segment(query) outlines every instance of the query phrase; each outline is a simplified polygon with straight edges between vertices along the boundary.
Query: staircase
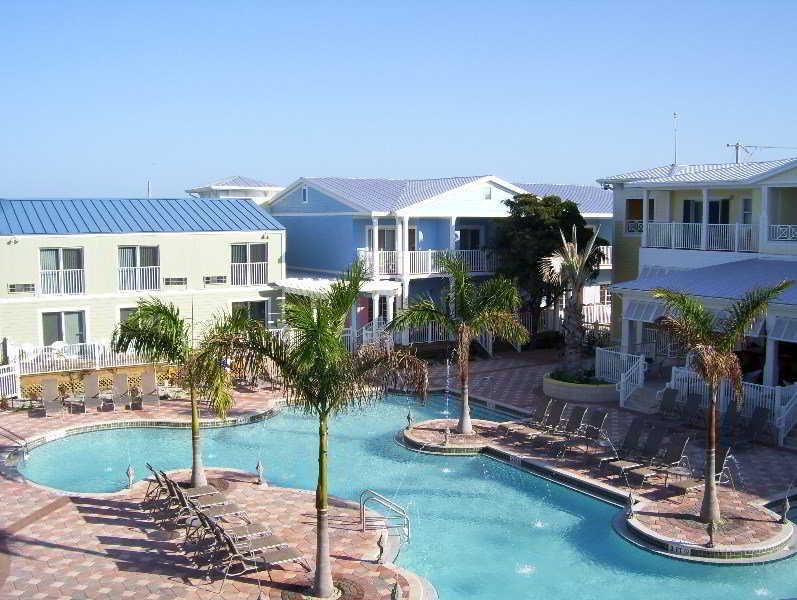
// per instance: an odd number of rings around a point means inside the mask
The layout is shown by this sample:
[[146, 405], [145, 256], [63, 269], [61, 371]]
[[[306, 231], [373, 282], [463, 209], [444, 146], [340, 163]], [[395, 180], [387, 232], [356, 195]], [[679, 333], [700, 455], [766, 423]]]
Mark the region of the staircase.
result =
[[659, 400], [658, 393], [665, 382], [657, 381], [652, 382], [648, 382], [643, 386], [634, 391], [624, 404], [624, 408], [634, 411], [647, 414], [653, 414], [658, 412]]

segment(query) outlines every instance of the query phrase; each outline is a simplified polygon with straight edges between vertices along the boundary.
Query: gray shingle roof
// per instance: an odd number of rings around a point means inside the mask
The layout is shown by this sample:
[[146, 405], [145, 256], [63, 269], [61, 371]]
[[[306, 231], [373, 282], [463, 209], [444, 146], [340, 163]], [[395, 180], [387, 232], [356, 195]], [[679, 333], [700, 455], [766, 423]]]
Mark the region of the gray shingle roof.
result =
[[[751, 288], [777, 284], [785, 279], [797, 281], [797, 262], [784, 260], [758, 259], [750, 259], [694, 269], [671, 272], [666, 274], [658, 273], [614, 285], [613, 288], [620, 292], [624, 290], [649, 291], [658, 287], [683, 291], [698, 297], [738, 300]], [[773, 303], [778, 304], [797, 305], [797, 288], [791, 287]]]
[[797, 158], [786, 158], [777, 160], [742, 163], [715, 163], [684, 165], [670, 165], [626, 173], [598, 179], [598, 183], [632, 183], [636, 186], [649, 185], [696, 183], [748, 183], [759, 179], [770, 172], [790, 165], [797, 166]]
[[388, 212], [398, 210], [478, 180], [484, 176], [469, 176], [432, 179], [419, 179], [349, 178], [329, 177], [305, 178], [304, 180], [347, 200], [367, 210]]
[[564, 200], [571, 200], [577, 204], [581, 213], [586, 214], [604, 214], [611, 217], [613, 210], [612, 190], [606, 190], [598, 186], [555, 184], [517, 183], [515, 185], [531, 193], [541, 197], [552, 195], [558, 196]]
[[270, 183], [260, 180], [237, 175], [233, 175], [214, 182], [192, 188], [188, 191], [200, 190], [201, 189], [217, 187], [246, 188], [280, 187], [275, 184]]
[[0, 235], [49, 235], [104, 233], [135, 233], [243, 231], [281, 230], [285, 227], [249, 199], [232, 199], [226, 200], [191, 198], [176, 199], [0, 199]]

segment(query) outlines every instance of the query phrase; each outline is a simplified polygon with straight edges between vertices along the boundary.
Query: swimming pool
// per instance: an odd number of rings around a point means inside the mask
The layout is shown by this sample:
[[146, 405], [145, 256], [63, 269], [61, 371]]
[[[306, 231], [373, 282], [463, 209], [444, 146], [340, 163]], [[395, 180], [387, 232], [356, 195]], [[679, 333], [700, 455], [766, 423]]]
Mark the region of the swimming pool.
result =
[[[587, 599], [628, 600], [775, 598], [782, 600], [797, 596], [797, 581], [792, 560], [747, 567], [707, 566], [663, 558], [632, 546], [614, 533], [610, 523], [617, 508], [489, 458], [432, 456], [409, 451], [394, 443], [394, 433], [405, 424], [409, 398], [395, 396], [363, 412], [340, 416], [332, 423], [330, 450], [330, 494], [356, 500], [363, 488], [373, 488], [409, 508], [414, 537], [397, 562], [432, 581], [443, 600]], [[108, 492], [125, 487], [127, 463], [133, 464], [138, 478], [146, 476], [146, 460], [167, 469], [190, 466], [189, 430], [136, 428], [92, 432], [64, 438], [36, 448], [20, 469], [29, 479], [55, 488], [83, 492]], [[253, 471], [259, 457], [268, 480], [278, 485], [314, 489], [316, 477], [317, 425], [313, 419], [286, 411], [272, 419], [244, 426], [203, 430], [206, 464]], [[416, 421], [439, 416], [446, 408], [444, 400], [436, 396], [428, 406], [412, 405]], [[475, 406], [474, 417], [500, 419], [501, 415]], [[450, 409], [455, 413], [459, 403], [452, 399]]]

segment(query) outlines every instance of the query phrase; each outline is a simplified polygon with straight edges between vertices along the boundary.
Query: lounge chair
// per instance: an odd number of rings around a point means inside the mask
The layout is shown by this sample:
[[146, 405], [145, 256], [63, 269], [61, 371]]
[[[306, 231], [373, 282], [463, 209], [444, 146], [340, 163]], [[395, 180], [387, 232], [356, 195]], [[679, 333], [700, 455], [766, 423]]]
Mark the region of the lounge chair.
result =
[[[276, 547], [288, 544], [285, 540], [273, 534], [271, 528], [259, 523], [225, 524], [210, 517], [201, 509], [195, 508], [195, 516], [192, 523], [196, 529], [190, 540], [195, 546], [192, 562], [199, 565], [201, 561], [200, 557], [204, 555], [209, 568], [212, 564], [217, 553], [224, 550], [225, 546], [220, 538], [218, 530], [219, 529], [234, 540], [244, 540], [254, 538], [259, 538], [257, 544], [262, 547]], [[209, 546], [205, 548], [204, 544], [208, 538], [211, 542]]]
[[571, 409], [569, 416], [562, 426], [547, 433], [542, 433], [536, 436], [531, 440], [531, 444], [535, 446], [540, 446], [571, 439], [578, 435], [581, 430], [586, 410], [584, 406], [576, 406]]
[[[734, 489], [735, 487], [732, 474], [730, 470], [730, 461], [731, 453], [729, 447], [719, 447], [715, 455], [715, 481], [718, 486], [729, 482]], [[701, 488], [705, 485], [705, 473], [703, 478], [693, 478], [675, 479], [669, 480], [666, 484], [666, 488], [673, 488], [682, 495], [687, 495], [690, 491]]]
[[553, 400], [550, 405], [548, 412], [544, 420], [540, 424], [539, 428], [544, 431], [556, 431], [561, 427], [564, 413], [567, 407], [567, 402], [560, 400]]
[[666, 418], [676, 418], [681, 413], [678, 403], [679, 393], [676, 389], [667, 387], [662, 391], [658, 411], [660, 415]]
[[64, 410], [63, 400], [58, 389], [58, 380], [50, 378], [42, 381], [42, 406], [46, 416], [63, 416]]
[[615, 448], [613, 447], [595, 457], [601, 468], [607, 463], [615, 460], [627, 458], [638, 452], [642, 436], [645, 430], [645, 419], [640, 416], [636, 416], [631, 422], [619, 447]]
[[128, 377], [127, 373], [117, 373], [113, 375], [112, 392], [110, 403], [112, 410], [116, 410], [117, 402], [124, 406], [130, 402], [130, 395]]
[[543, 398], [536, 401], [531, 410], [531, 414], [527, 417], [519, 420], [504, 422], [497, 427], [498, 431], [509, 431], [512, 426], [517, 425], [531, 427], [542, 423], [546, 416], [552, 400], [548, 398]]
[[649, 433], [640, 451], [634, 460], [632, 453], [631, 458], [608, 461], [605, 466], [619, 477], [625, 476], [630, 470], [637, 469], [644, 466], [650, 466], [654, 462], [658, 455], [667, 432], [663, 427], [654, 427]]
[[136, 405], [141, 409], [159, 409], [160, 405], [160, 395], [157, 383], [155, 368], [149, 367], [142, 373], [141, 386], [141, 393], [139, 397], [134, 400], [134, 405]]
[[197, 509], [203, 510], [207, 516], [214, 518], [236, 516], [241, 518], [247, 522], [249, 522], [245, 509], [232, 502], [217, 490], [213, 493], [205, 494], [191, 498], [172, 480], [166, 476], [165, 480], [171, 496], [177, 500], [176, 512], [170, 518], [176, 524], [186, 525], [186, 538], [188, 538], [192, 530], [189, 519]]
[[84, 400], [83, 405], [85, 413], [94, 412], [102, 410], [106, 400], [100, 393], [99, 384], [99, 378], [97, 373], [89, 373], [83, 377], [84, 393]]
[[659, 475], [663, 473], [665, 476], [665, 486], [670, 474], [676, 469], [689, 471], [689, 460], [685, 450], [689, 440], [688, 436], [681, 434], [670, 436], [669, 441], [665, 444], [663, 456], [658, 457], [654, 457], [648, 466], [641, 465], [637, 468], [626, 469], [628, 474], [640, 479], [640, 485], [645, 483], [649, 477]]
[[605, 436], [603, 429], [608, 413], [603, 410], [590, 409], [586, 419], [586, 423], [582, 423], [581, 431], [576, 435], [556, 445], [555, 451], [559, 457], [564, 456], [568, 450], [584, 445], [584, 453], [588, 451], [591, 444], [596, 444]]

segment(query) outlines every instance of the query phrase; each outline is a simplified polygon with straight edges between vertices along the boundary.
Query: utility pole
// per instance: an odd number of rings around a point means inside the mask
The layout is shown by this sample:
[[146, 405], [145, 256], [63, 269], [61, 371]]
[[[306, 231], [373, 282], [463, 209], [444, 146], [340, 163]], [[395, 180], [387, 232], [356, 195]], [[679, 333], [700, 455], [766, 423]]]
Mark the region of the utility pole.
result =
[[740, 163], [740, 150], [746, 147], [743, 145], [738, 141], [736, 143], [732, 144], [726, 144], [726, 147], [731, 148], [731, 147], [735, 149], [735, 163], [738, 164]]
[[738, 141], [733, 144], [726, 144], [726, 148], [734, 148], [735, 152], [735, 163], [739, 165], [741, 157], [741, 150], [751, 155], [751, 150], [770, 149], [782, 149], [797, 150], [797, 147], [781, 146], [753, 145], [746, 145]]
[[673, 112], [673, 151], [674, 149], [673, 165], [678, 165], [678, 141], [677, 132], [678, 134], [677, 123], [678, 116], [677, 112]]

